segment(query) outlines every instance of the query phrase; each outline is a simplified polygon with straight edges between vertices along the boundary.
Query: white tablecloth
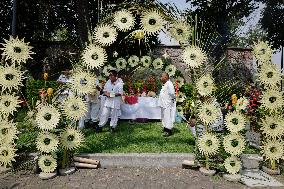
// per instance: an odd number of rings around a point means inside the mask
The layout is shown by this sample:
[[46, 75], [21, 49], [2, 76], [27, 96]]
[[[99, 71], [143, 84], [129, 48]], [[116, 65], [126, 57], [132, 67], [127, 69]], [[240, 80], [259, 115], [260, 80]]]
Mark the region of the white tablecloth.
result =
[[158, 104], [158, 98], [146, 97], [138, 97], [138, 103], [132, 105], [126, 104], [122, 104], [121, 107], [121, 114], [120, 119], [135, 119], [139, 118], [156, 119], [161, 119], [161, 109]]

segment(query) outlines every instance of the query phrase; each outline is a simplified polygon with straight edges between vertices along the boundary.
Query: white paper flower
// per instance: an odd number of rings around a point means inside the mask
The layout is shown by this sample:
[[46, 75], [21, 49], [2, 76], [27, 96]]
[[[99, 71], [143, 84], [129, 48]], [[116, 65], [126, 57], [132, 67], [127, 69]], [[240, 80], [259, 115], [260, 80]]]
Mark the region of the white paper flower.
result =
[[220, 108], [216, 107], [213, 102], [204, 102], [203, 104], [199, 106], [198, 111], [198, 115], [201, 121], [205, 123], [207, 125], [209, 125], [213, 123], [218, 119], [219, 119], [220, 115]]
[[17, 135], [19, 132], [17, 130], [16, 124], [10, 121], [4, 120], [0, 120], [0, 145], [8, 145], [13, 143], [14, 139], [16, 139], [18, 138]]
[[74, 71], [71, 77], [72, 78], [70, 84], [71, 89], [80, 95], [84, 95], [89, 94], [96, 90], [96, 79], [95, 75], [90, 72], [81, 70], [78, 70]]
[[21, 106], [19, 105], [21, 101], [17, 99], [19, 99], [19, 97], [14, 95], [15, 94], [9, 95], [11, 94], [5, 94], [0, 96], [0, 114], [2, 114], [6, 116], [11, 115], [9, 114], [13, 115], [14, 112], [18, 110], [16, 109]]
[[253, 49], [253, 53], [256, 59], [260, 61], [262, 63], [266, 63], [271, 61], [272, 54], [272, 50], [270, 44], [269, 46], [268, 42], [259, 41], [258, 43], [254, 43]]
[[163, 29], [164, 21], [163, 17], [162, 17], [158, 11], [155, 10], [152, 10], [142, 13], [141, 21], [141, 25], [144, 31], [149, 35], [153, 35], [158, 33], [159, 31]]
[[152, 58], [149, 56], [143, 56], [140, 61], [141, 61], [142, 65], [146, 68], [147, 68], [151, 65], [152, 61]]
[[177, 81], [179, 88], [183, 86], [184, 84], [184, 79], [183, 78], [179, 76], [180, 77], [177, 77], [174, 81], [175, 84]]
[[152, 64], [155, 70], [156, 69], [162, 69], [163, 68], [163, 64], [164, 64], [161, 58], [158, 58], [154, 60]]
[[63, 132], [60, 135], [60, 141], [63, 147], [64, 148], [68, 150], [72, 150], [77, 149], [81, 145], [84, 140], [84, 137], [81, 131], [75, 129], [69, 126], [70, 127], [65, 128]]
[[264, 88], [268, 89], [272, 88], [276, 88], [279, 86], [282, 79], [281, 77], [282, 75], [280, 70], [278, 69], [276, 64], [266, 63], [263, 63], [258, 71], [258, 79], [260, 82], [260, 83], [264, 85]]
[[265, 158], [265, 160], [275, 160], [277, 161], [282, 158], [283, 160], [284, 154], [284, 144], [283, 142], [279, 140], [273, 139], [274, 140], [270, 140], [266, 141], [262, 147], [262, 152]]
[[245, 148], [245, 138], [241, 135], [237, 133], [233, 133], [224, 137], [223, 144], [224, 148], [226, 152], [231, 154], [233, 156], [241, 155]]
[[234, 156], [226, 158], [226, 160], [224, 162], [224, 166], [228, 173], [232, 174], [236, 174], [240, 171], [241, 167], [241, 162], [237, 157]]
[[224, 121], [225, 125], [230, 132], [235, 133], [236, 133], [244, 129], [246, 124], [246, 122], [245, 118], [241, 113], [234, 111], [235, 112], [231, 112], [227, 114]]
[[12, 166], [12, 161], [15, 161], [15, 156], [18, 156], [15, 153], [16, 149], [12, 148], [14, 147], [10, 145], [1, 145], [0, 148], [0, 166], [8, 167], [6, 166], [9, 166], [7, 165]]
[[236, 109], [238, 111], [246, 110], [249, 104], [249, 100], [243, 97], [242, 97], [237, 100]]
[[197, 68], [204, 64], [207, 60], [207, 56], [202, 50], [202, 49], [196, 46], [189, 46], [185, 48], [182, 55], [183, 61], [189, 66], [187, 67], [193, 68]]
[[200, 95], [205, 96], [211, 95], [213, 91], [214, 87], [215, 89], [214, 81], [211, 75], [209, 74], [208, 74], [204, 76], [199, 79], [196, 84], [197, 89]]
[[135, 21], [135, 19], [131, 13], [132, 12], [130, 12], [126, 10], [119, 10], [121, 11], [117, 11], [114, 15], [114, 23], [113, 23], [116, 28], [120, 31], [126, 32], [126, 31], [130, 30], [134, 27]]
[[261, 128], [260, 128], [266, 136], [266, 137], [270, 137], [274, 139], [279, 138], [280, 140], [284, 133], [284, 122], [282, 117], [276, 116], [268, 116], [268, 115], [263, 119], [262, 119], [260, 124], [261, 126]]
[[177, 68], [173, 65], [169, 65], [165, 68], [165, 72], [168, 73], [168, 74], [170, 77], [175, 75], [176, 69]]
[[109, 65], [107, 67], [106, 65], [103, 69], [102, 73], [107, 77], [109, 76], [109, 72], [112, 70], [115, 70], [115, 68]]
[[279, 109], [283, 108], [284, 104], [283, 97], [283, 92], [281, 92], [277, 90], [272, 89], [272, 90], [267, 91], [263, 91], [263, 94], [261, 95], [260, 104], [261, 102], [261, 107], [263, 107], [267, 110], [272, 112], [275, 111], [279, 110]]
[[94, 40], [98, 43], [103, 46], [108, 46], [112, 44], [116, 41], [116, 38], [118, 34], [115, 28], [110, 25], [103, 25], [96, 27], [96, 28], [94, 32]]
[[8, 89], [9, 92], [12, 92], [13, 89], [16, 90], [20, 87], [18, 86], [23, 86], [22, 81], [24, 78], [23, 74], [25, 73], [21, 71], [19, 67], [16, 67], [14, 64], [10, 66], [8, 65], [4, 66], [0, 66], [0, 87], [2, 87], [2, 92]]
[[87, 46], [83, 52], [82, 56], [83, 64], [90, 69], [99, 68], [103, 66], [107, 60], [107, 55], [106, 50], [98, 46], [91, 44], [88, 46]]
[[74, 96], [68, 96], [64, 102], [63, 101], [62, 107], [63, 113], [67, 118], [68, 119], [75, 121], [77, 121], [83, 117], [84, 117], [87, 111], [87, 107], [86, 102], [81, 99], [81, 98]]
[[176, 107], [176, 111], [180, 114], [179, 115], [183, 116], [184, 115], [183, 108], [183, 107], [179, 105], [179, 106]]
[[39, 133], [36, 142], [36, 146], [39, 151], [46, 153], [50, 153], [56, 151], [59, 143], [59, 140], [57, 136], [56, 135], [46, 131]]
[[169, 31], [172, 37], [176, 40], [180, 42], [184, 42], [188, 40], [191, 35], [191, 26], [186, 22], [182, 21], [178, 21], [173, 23], [171, 29], [170, 27]]
[[198, 138], [198, 140], [197, 144], [200, 151], [203, 155], [208, 155], [208, 156], [216, 154], [218, 152], [220, 144], [220, 142], [216, 135], [215, 135], [211, 133], [206, 133], [204, 134]]
[[120, 70], [121, 70], [125, 69], [127, 65], [127, 61], [123, 58], [118, 58], [116, 61], [116, 67]]
[[24, 42], [24, 39], [19, 39], [18, 37], [14, 38], [11, 35], [9, 40], [5, 40], [4, 38], [5, 43], [3, 44], [1, 44], [5, 47], [0, 49], [4, 51], [4, 52], [1, 54], [5, 56], [5, 60], [11, 60], [13, 64], [14, 63], [27, 63], [25, 62], [29, 59], [32, 59], [31, 54], [35, 54], [31, 51], [32, 47], [28, 45], [30, 44]]
[[139, 63], [139, 57], [135, 56], [137, 55], [133, 55], [129, 57], [131, 58], [128, 59], [128, 64], [132, 67], [134, 67], [138, 65]]
[[186, 95], [184, 93], [180, 92], [179, 91], [177, 98], [177, 102], [181, 102], [180, 103], [184, 102], [185, 99], [186, 101]]
[[39, 159], [38, 158], [38, 163], [39, 167], [42, 171], [46, 173], [50, 173], [55, 171], [57, 167], [57, 162], [55, 158], [54, 158], [50, 155], [41, 155]]
[[60, 113], [54, 106], [50, 105], [42, 105], [40, 106], [39, 106], [37, 114], [35, 119], [37, 127], [41, 129], [41, 130], [45, 130], [48, 131], [53, 129], [56, 128], [60, 120], [61, 115], [60, 114]]

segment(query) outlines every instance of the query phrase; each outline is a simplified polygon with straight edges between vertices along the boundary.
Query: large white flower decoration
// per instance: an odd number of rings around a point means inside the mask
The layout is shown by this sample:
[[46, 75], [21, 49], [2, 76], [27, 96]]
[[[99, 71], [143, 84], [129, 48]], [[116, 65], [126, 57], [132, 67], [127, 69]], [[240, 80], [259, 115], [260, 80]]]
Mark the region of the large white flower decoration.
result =
[[12, 166], [12, 161], [15, 161], [15, 156], [18, 156], [15, 153], [16, 149], [14, 148], [12, 147], [14, 146], [8, 145], [1, 145], [0, 148], [0, 166], [8, 167], [6, 166], [9, 166], [7, 165]]
[[234, 156], [241, 155], [245, 148], [245, 138], [241, 135], [237, 133], [233, 133], [224, 137], [223, 144], [224, 148], [227, 153], [229, 153]]
[[235, 112], [231, 112], [227, 114], [224, 121], [225, 125], [230, 132], [235, 133], [236, 133], [244, 129], [246, 124], [246, 122], [245, 118], [240, 112], [234, 111]]
[[152, 58], [149, 56], [143, 56], [140, 61], [141, 61], [141, 62], [143, 66], [143, 67], [147, 68], [151, 65], [152, 61]]
[[37, 114], [35, 119], [37, 127], [41, 129], [42, 130], [47, 130], [45, 131], [51, 130], [57, 127], [58, 124], [60, 120], [61, 115], [60, 114], [60, 113], [54, 106], [50, 105], [43, 105], [39, 106]]
[[89, 44], [91, 45], [87, 46], [83, 52], [82, 56], [83, 64], [90, 69], [98, 68], [102, 67], [105, 63], [107, 59], [107, 54], [105, 50], [105, 49], [102, 48], [93, 44]]
[[189, 46], [185, 48], [182, 55], [183, 61], [189, 66], [187, 67], [193, 68], [197, 68], [204, 64], [207, 60], [207, 56], [202, 50], [202, 49], [196, 46]]
[[270, 140], [266, 141], [262, 147], [262, 152], [266, 160], [274, 160], [278, 161], [279, 159], [283, 159], [284, 157], [284, 144], [283, 142], [279, 140], [273, 139], [274, 140]]
[[237, 157], [233, 156], [231, 157], [226, 158], [224, 162], [224, 166], [228, 173], [232, 174], [236, 174], [240, 171], [241, 167], [241, 162]]
[[1, 120], [0, 123], [0, 145], [8, 145], [13, 143], [14, 139], [17, 139], [17, 135], [19, 132], [17, 130], [16, 124], [10, 121], [5, 120]]
[[5, 94], [0, 96], [0, 114], [2, 114], [6, 116], [7, 116], [14, 113], [20, 105], [19, 105], [21, 101], [20, 101], [18, 96], [16, 96], [13, 94], [9, 95], [11, 94]]
[[141, 25], [143, 29], [147, 34], [152, 35], [156, 34], [161, 30], [163, 29], [164, 21], [163, 17], [162, 17], [158, 11], [155, 10], [152, 10], [142, 13], [141, 21]]
[[200, 95], [205, 96], [211, 95], [213, 91], [214, 87], [215, 89], [214, 81], [211, 75], [209, 74], [208, 74], [204, 76], [199, 79], [196, 84], [197, 89]]
[[121, 11], [117, 11], [114, 15], [114, 23], [113, 23], [116, 28], [120, 31], [127, 32], [125, 31], [131, 30], [134, 26], [135, 22], [135, 18], [133, 17], [132, 13], [126, 10], [119, 10]]
[[180, 42], [184, 42], [188, 40], [191, 35], [192, 31], [191, 33], [191, 27], [187, 22], [183, 21], [176, 21], [178, 22], [174, 22], [169, 30], [170, 33], [172, 37], [176, 40]]
[[153, 62], [152, 64], [155, 70], [156, 69], [162, 69], [164, 64], [161, 58], [156, 58]]
[[107, 78], [109, 76], [109, 72], [112, 70], [115, 70], [115, 68], [110, 65], [106, 66], [103, 68], [102, 74], [103, 73]]
[[242, 97], [237, 100], [236, 109], [238, 111], [246, 110], [249, 104], [249, 100], [246, 98]]
[[96, 76], [93, 74], [87, 71], [79, 70], [75, 70], [77, 71], [74, 71], [71, 77], [72, 78], [70, 84], [71, 89], [80, 95], [84, 95], [92, 93], [96, 90]]
[[85, 115], [87, 111], [87, 106], [86, 102], [81, 99], [81, 98], [74, 96], [70, 96], [66, 98], [66, 99], [63, 103], [61, 109], [62, 107], [63, 113], [68, 119], [72, 120], [77, 121]]
[[176, 69], [177, 68], [173, 65], [169, 65], [167, 66], [166, 66], [165, 70], [166, 74], [167, 72], [170, 77], [175, 75]]
[[280, 109], [284, 106], [283, 94], [284, 93], [277, 90], [271, 89], [273, 90], [264, 91], [262, 95], [261, 96], [260, 103], [261, 101], [261, 107], [263, 107], [267, 110], [271, 111], [276, 111]]
[[220, 142], [216, 135], [215, 135], [211, 133], [206, 133], [204, 134], [198, 138], [198, 140], [197, 144], [200, 151], [203, 155], [208, 155], [208, 156], [216, 154], [218, 152], [220, 144]]
[[135, 56], [137, 55], [133, 55], [131, 56], [130, 56], [128, 60], [128, 64], [132, 67], [134, 67], [138, 65], [139, 63], [139, 57]]
[[61, 134], [60, 135], [60, 141], [63, 147], [64, 148], [68, 150], [73, 150], [78, 148], [84, 140], [84, 137], [81, 131], [75, 129], [69, 126], [70, 127], [65, 128]]
[[54, 158], [50, 155], [41, 155], [39, 159], [38, 158], [38, 163], [39, 167], [42, 171], [46, 173], [50, 173], [55, 171], [57, 167], [57, 162], [55, 158]]
[[103, 25], [96, 27], [96, 28], [94, 32], [94, 40], [98, 43], [103, 46], [108, 46], [115, 42], [118, 34], [115, 28], [110, 25]]
[[220, 116], [220, 108], [216, 107], [213, 102], [205, 102], [199, 106], [198, 111], [198, 115], [201, 121], [205, 123], [207, 125], [209, 125], [215, 122]]
[[25, 73], [21, 71], [19, 67], [16, 67], [14, 64], [10, 66], [8, 65], [4, 66], [0, 66], [0, 87], [2, 87], [2, 91], [5, 91], [6, 89], [10, 92], [12, 92], [13, 89], [16, 90], [20, 87], [18, 86], [23, 86], [22, 82], [24, 78], [23, 74]]
[[283, 136], [284, 132], [284, 122], [282, 117], [276, 116], [268, 116], [268, 115], [263, 119], [262, 119], [260, 124], [261, 126], [261, 128], [260, 128], [266, 136], [266, 137], [270, 137], [275, 139], [278, 138], [280, 139]]
[[57, 136], [56, 135], [46, 131], [39, 133], [36, 142], [36, 146], [39, 151], [46, 153], [50, 153], [56, 151], [59, 143], [59, 140]]
[[31, 54], [35, 54], [31, 51], [32, 47], [28, 45], [30, 44], [24, 42], [24, 39], [19, 39], [18, 37], [14, 38], [11, 35], [9, 40], [5, 40], [4, 38], [5, 43], [3, 44], [4, 48], [0, 48], [0, 49], [4, 51], [4, 52], [1, 54], [5, 56], [5, 60], [9, 60], [9, 58], [12, 62], [13, 63], [27, 63], [25, 62], [29, 59], [32, 59]]
[[258, 43], [254, 43], [253, 49], [253, 53], [256, 59], [260, 61], [262, 63], [266, 63], [271, 61], [272, 53], [273, 53], [271, 47], [268, 43], [268, 42], [259, 41]]
[[281, 77], [282, 75], [280, 70], [278, 69], [276, 64], [266, 63], [263, 63], [258, 71], [258, 80], [263, 84], [266, 89], [275, 88], [279, 86], [282, 79]]
[[121, 70], [125, 69], [127, 65], [127, 61], [123, 58], [118, 58], [116, 61], [116, 67], [120, 70]]

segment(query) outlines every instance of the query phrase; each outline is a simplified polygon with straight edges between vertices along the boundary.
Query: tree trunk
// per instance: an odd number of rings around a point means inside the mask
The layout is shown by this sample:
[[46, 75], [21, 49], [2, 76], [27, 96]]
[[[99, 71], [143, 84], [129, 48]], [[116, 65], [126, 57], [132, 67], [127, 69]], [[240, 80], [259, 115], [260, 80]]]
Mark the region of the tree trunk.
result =
[[88, 40], [88, 19], [89, 21], [88, 12], [88, 0], [76, 0], [75, 3], [77, 13], [78, 17], [77, 33], [80, 41], [80, 45], [83, 49], [85, 47], [86, 43]]

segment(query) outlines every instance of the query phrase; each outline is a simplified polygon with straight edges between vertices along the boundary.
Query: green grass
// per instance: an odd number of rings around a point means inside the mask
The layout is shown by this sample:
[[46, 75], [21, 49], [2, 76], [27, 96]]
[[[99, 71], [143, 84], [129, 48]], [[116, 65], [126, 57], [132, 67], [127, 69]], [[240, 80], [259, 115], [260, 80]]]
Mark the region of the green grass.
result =
[[185, 124], [176, 124], [173, 131], [173, 135], [167, 138], [163, 137], [161, 131], [161, 123], [147, 122], [149, 123], [139, 123], [131, 124], [125, 121], [119, 123], [116, 133], [109, 133], [107, 125], [104, 129], [102, 133], [95, 133], [93, 129], [84, 129], [83, 131], [85, 135], [85, 144], [78, 150], [82, 153], [128, 153], [132, 152], [141, 153], [156, 153], [161, 152], [176, 153], [180, 152], [189, 153], [193, 152], [194, 146], [187, 143], [194, 141], [194, 138], [188, 130]]

